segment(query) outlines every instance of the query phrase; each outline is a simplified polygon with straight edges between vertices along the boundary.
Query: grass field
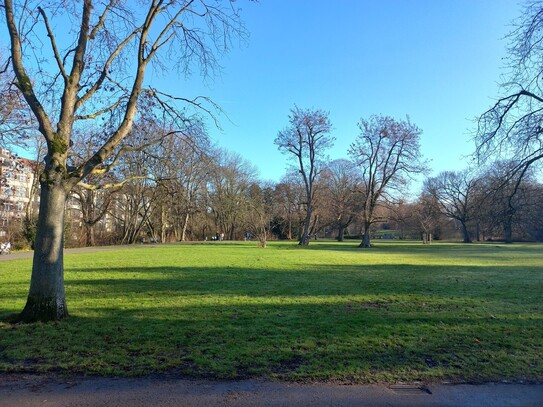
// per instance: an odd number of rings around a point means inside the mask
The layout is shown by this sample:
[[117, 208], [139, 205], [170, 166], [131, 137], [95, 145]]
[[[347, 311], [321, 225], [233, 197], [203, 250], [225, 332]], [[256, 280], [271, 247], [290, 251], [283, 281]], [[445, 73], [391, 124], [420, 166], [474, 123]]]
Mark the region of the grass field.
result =
[[[130, 376], [164, 372], [194, 377], [229, 378], [261, 377], [286, 380], [327, 380], [364, 383], [370, 382], [427, 381], [480, 382], [500, 380], [543, 382], [543, 246], [523, 244], [506, 245], [486, 244], [469, 245], [386, 242], [368, 250], [357, 249], [355, 243], [312, 242], [310, 248], [301, 248], [292, 243], [275, 242], [266, 249], [258, 249], [254, 243], [211, 243], [198, 245], [142, 246], [129, 249], [65, 255], [67, 301], [71, 317], [59, 323], [16, 325], [0, 322], [0, 372], [51, 372]], [[0, 262], [0, 321], [24, 307], [30, 276], [30, 259]]]

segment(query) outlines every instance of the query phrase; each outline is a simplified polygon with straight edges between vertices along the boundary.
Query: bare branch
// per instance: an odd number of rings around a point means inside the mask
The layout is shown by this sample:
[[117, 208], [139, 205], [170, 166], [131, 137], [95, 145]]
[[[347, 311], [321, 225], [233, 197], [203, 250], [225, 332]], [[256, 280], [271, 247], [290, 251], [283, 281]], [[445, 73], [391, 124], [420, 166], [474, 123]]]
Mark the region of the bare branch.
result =
[[90, 191], [99, 190], [109, 189], [118, 190], [122, 188], [126, 183], [139, 179], [150, 179], [146, 176], [132, 176], [127, 178], [126, 178], [121, 181], [117, 183], [92, 184], [90, 184], [80, 181], [77, 185], [80, 187]]
[[141, 32], [142, 28], [138, 26], [138, 28], [125, 38], [109, 56], [102, 69], [99, 77], [96, 81], [83, 96], [82, 95], [76, 103], [76, 110], [81, 107], [84, 103], [92, 97], [98, 89], [100, 89], [104, 81], [108, 76], [109, 69], [112, 63], [115, 59], [121, 52], [126, 45], [130, 43], [137, 34]]
[[63, 62], [61, 58], [56, 44], [55, 37], [50, 26], [48, 18], [45, 12], [42, 7], [38, 6], [38, 10], [44, 21], [54, 54], [55, 59], [62, 76], [67, 83], [68, 79], [68, 75], [65, 70]]
[[74, 120], [83, 120], [94, 119], [104, 114], [112, 111], [120, 105], [123, 100], [123, 98], [121, 98], [111, 105], [93, 113], [85, 115], [76, 115], [74, 116]]
[[7, 26], [11, 41], [11, 53], [13, 69], [17, 78], [17, 86], [21, 91], [24, 97], [37, 119], [39, 124], [40, 131], [49, 142], [53, 141], [54, 133], [53, 127], [45, 110], [35, 94], [33, 87], [25, 68], [23, 62], [21, 38], [16, 25], [13, 10], [12, 0], [5, 0], [4, 4], [5, 8]]
[[[151, 87], [148, 92], [148, 94], [154, 97], [164, 110], [164, 111], [169, 113], [178, 119], [185, 121], [186, 117], [180, 115], [177, 109], [159, 96], [163, 96], [171, 100], [183, 102], [193, 106], [199, 110], [204, 112], [211, 118], [218, 129], [222, 129], [219, 121], [213, 110], [214, 110], [221, 114], [225, 112], [219, 106], [208, 97], [204, 96], [198, 96], [192, 99], [174, 96]], [[211, 105], [212, 109], [205, 106], [204, 103]]]

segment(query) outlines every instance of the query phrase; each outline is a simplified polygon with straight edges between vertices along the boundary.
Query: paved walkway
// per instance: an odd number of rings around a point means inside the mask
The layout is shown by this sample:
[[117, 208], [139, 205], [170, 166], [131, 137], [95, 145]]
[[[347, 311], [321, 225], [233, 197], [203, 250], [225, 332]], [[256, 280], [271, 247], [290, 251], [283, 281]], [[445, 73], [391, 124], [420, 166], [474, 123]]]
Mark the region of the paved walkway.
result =
[[[139, 245], [141, 244], [127, 245], [105, 246], [82, 247], [80, 248], [74, 248], [64, 249], [64, 254], [83, 253], [103, 251], [113, 250], [128, 249], [142, 248], [142, 247], [151, 249], [159, 246], [180, 244], [182, 243], [167, 243], [165, 244], [161, 244], [159, 245], [155, 244]], [[31, 258], [33, 257], [33, 251], [27, 251], [25, 252], [19, 252], [11, 253], [7, 255], [0, 255], [0, 261], [12, 260], [16, 259]]]
[[133, 407], [146, 406], [192, 406], [196, 407], [231, 406], [239, 407], [252, 406], [339, 406], [373, 407], [390, 406], [409, 407], [413, 406], [452, 407], [507, 407], [511, 406], [526, 407], [543, 407], [543, 384], [535, 385], [508, 384], [460, 385], [437, 384], [428, 386], [406, 385], [387, 386], [383, 385], [359, 385], [303, 384], [252, 380], [238, 381], [214, 381], [161, 378], [122, 379], [108, 378], [80, 378], [66, 379], [44, 376], [0, 375], [0, 407], [54, 406], [58, 407], [101, 406]]

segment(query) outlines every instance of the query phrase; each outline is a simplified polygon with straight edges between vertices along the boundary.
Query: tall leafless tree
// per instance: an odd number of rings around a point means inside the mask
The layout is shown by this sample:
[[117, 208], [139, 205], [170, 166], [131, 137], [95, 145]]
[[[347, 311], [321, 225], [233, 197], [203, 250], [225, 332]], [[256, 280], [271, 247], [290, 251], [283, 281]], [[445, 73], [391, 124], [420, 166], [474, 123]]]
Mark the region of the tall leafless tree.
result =
[[427, 170], [427, 163], [421, 158], [420, 149], [420, 138], [421, 130], [408, 120], [396, 120], [390, 117], [373, 115], [367, 120], [361, 119], [359, 123], [360, 133], [350, 147], [349, 152], [353, 161], [360, 167], [363, 191], [362, 190], [361, 215], [363, 222], [363, 235], [360, 247], [366, 248], [371, 247], [370, 228], [379, 219], [375, 216], [381, 200], [392, 200], [404, 190], [411, 176], [422, 173]]
[[229, 152], [225, 150], [217, 150], [214, 155], [214, 164], [210, 174], [208, 186], [209, 200], [210, 211], [213, 215], [217, 233], [224, 234], [224, 239], [233, 240], [242, 236], [245, 213], [248, 209], [248, 188], [256, 182], [256, 170], [252, 165], [237, 154]]
[[474, 221], [477, 215], [478, 195], [478, 190], [480, 183], [480, 179], [472, 174], [471, 170], [464, 170], [459, 172], [447, 171], [442, 172], [436, 176], [429, 178], [425, 181], [423, 189], [428, 194], [436, 199], [440, 206], [442, 213], [449, 218], [459, 222], [462, 230], [463, 238], [464, 243], [472, 243], [472, 234], [470, 231], [470, 222]]
[[270, 184], [260, 184], [256, 182], [249, 186], [247, 193], [247, 209], [245, 218], [246, 234], [247, 239], [247, 232], [251, 237], [256, 236], [260, 248], [265, 248], [270, 235], [271, 224], [274, 213], [274, 205], [273, 186]]
[[416, 202], [412, 206], [412, 213], [415, 220], [422, 233], [422, 240], [424, 244], [431, 244], [435, 236], [437, 227], [438, 229], [442, 215], [439, 204], [435, 196], [427, 193], [423, 192]]
[[316, 180], [323, 167], [323, 160], [327, 150], [333, 145], [334, 139], [330, 134], [332, 128], [328, 113], [321, 110], [300, 109], [296, 105], [289, 116], [289, 126], [280, 132], [274, 141], [281, 152], [289, 155], [294, 161], [305, 186], [306, 203], [306, 213], [302, 232], [299, 244], [306, 247], [309, 243], [310, 237], [310, 229], [314, 207]]
[[288, 240], [292, 240], [294, 236], [301, 236], [300, 229], [305, 215], [302, 211], [303, 203], [305, 200], [303, 191], [304, 187], [300, 184], [299, 177], [295, 174], [291, 172], [286, 174], [274, 188], [274, 199], [276, 211], [277, 235]]
[[[188, 75], [197, 67], [206, 75], [218, 67], [217, 57], [230, 47], [232, 38], [245, 35], [234, 1], [198, 0], [130, 2], [85, 0], [75, 3], [61, 1], [55, 2], [4, 0], [2, 7], [10, 43], [10, 55], [17, 86], [37, 121], [39, 130], [48, 145], [44, 168], [40, 176], [41, 191], [39, 215], [30, 289], [26, 305], [19, 318], [24, 321], [58, 320], [68, 316], [64, 286], [63, 247], [64, 205], [69, 192], [89, 174], [105, 172], [115, 163], [124, 139], [129, 133], [140, 106], [157, 107], [182, 121], [186, 118], [175, 109], [176, 103], [186, 102], [195, 107], [208, 111], [214, 107], [204, 98], [181, 98], [153, 87], [144, 79], [149, 69], [175, 69]], [[89, 159], [73, 168], [68, 165], [73, 133], [82, 123], [95, 120], [103, 121], [103, 139]]]

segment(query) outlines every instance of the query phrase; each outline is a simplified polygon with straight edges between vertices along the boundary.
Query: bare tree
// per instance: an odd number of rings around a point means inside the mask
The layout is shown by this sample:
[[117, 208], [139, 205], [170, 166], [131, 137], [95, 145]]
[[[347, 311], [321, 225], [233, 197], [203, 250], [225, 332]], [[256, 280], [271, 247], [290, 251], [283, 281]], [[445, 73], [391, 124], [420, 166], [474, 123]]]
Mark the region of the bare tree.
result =
[[306, 203], [306, 214], [299, 244], [306, 247], [309, 243], [310, 235], [310, 228], [314, 206], [316, 180], [323, 167], [322, 161], [327, 149], [333, 146], [334, 138], [330, 135], [331, 127], [328, 113], [321, 110], [305, 110], [294, 106], [289, 117], [289, 126], [280, 131], [274, 142], [282, 153], [291, 155], [296, 164], [305, 187]]
[[[176, 240], [186, 241], [191, 220], [197, 212], [207, 210], [202, 203], [205, 192], [205, 185], [209, 178], [209, 174], [212, 170], [212, 160], [208, 138], [200, 125], [195, 127], [181, 137], [173, 137], [163, 145], [166, 171], [160, 184], [164, 189], [168, 198], [167, 221], [173, 225], [173, 230]], [[163, 233], [162, 240], [166, 239]]]
[[480, 200], [483, 204], [483, 209], [480, 210], [490, 226], [496, 226], [501, 229], [505, 243], [513, 243], [513, 236], [514, 224], [519, 221], [525, 208], [530, 205], [531, 190], [530, 186], [534, 180], [534, 173], [530, 167], [527, 171], [515, 172], [514, 169], [518, 167], [518, 163], [514, 161], [499, 161], [492, 164], [485, 173], [481, 176], [481, 192], [482, 196]]
[[274, 188], [274, 200], [276, 203], [276, 216], [275, 221], [277, 225], [277, 235], [292, 241], [294, 235], [301, 236], [300, 227], [303, 223], [303, 220], [305, 215], [302, 211], [303, 203], [305, 200], [303, 191], [304, 187], [300, 184], [298, 174], [288, 173], [281, 180]]
[[214, 217], [215, 224], [218, 235], [223, 234], [226, 239], [232, 240], [241, 237], [242, 229], [245, 222], [245, 213], [248, 207], [247, 198], [247, 192], [250, 186], [255, 182], [256, 176], [256, 170], [252, 165], [237, 154], [229, 152], [225, 150], [218, 150], [214, 155], [215, 164], [210, 172], [208, 187], [210, 209]]
[[505, 96], [500, 97], [492, 107], [481, 115], [478, 121], [478, 127], [475, 139], [477, 145], [476, 156], [482, 162], [499, 157], [514, 160], [517, 165], [511, 169], [511, 174], [518, 172], [523, 173], [529, 166], [543, 158], [543, 78], [543, 1], [531, 1], [527, 3], [521, 18], [515, 21], [516, 28], [509, 34], [510, 43], [507, 75], [502, 83], [502, 88]]
[[526, 207], [522, 218], [523, 226], [522, 228], [523, 234], [531, 239], [541, 242], [543, 241], [543, 203], [541, 199], [543, 195], [543, 184], [534, 182], [529, 184], [528, 191], [528, 201], [530, 204]]
[[439, 203], [442, 213], [449, 218], [458, 221], [461, 226], [464, 243], [472, 243], [472, 238], [469, 227], [471, 221], [475, 220], [477, 213], [476, 209], [478, 203], [477, 194], [480, 181], [468, 170], [458, 172], [446, 171], [442, 172], [435, 177], [429, 178], [426, 180], [423, 188], [426, 193], [434, 197]]
[[422, 233], [422, 240], [424, 244], [431, 244], [435, 236], [436, 229], [439, 227], [442, 215], [439, 204], [435, 196], [427, 193], [422, 193], [418, 200], [412, 207], [413, 215]]
[[360, 184], [359, 174], [355, 165], [351, 161], [344, 159], [334, 160], [327, 164], [321, 175], [322, 192], [323, 208], [323, 212], [327, 213], [328, 224], [338, 230], [337, 241], [343, 241], [345, 232], [360, 212], [359, 206], [361, 199], [360, 195], [362, 188]]
[[[85, 0], [80, 3], [5, 0], [3, 6], [11, 50], [11, 59], [17, 86], [37, 121], [40, 133], [46, 141], [48, 150], [40, 180], [41, 188], [40, 207], [30, 289], [26, 305], [19, 318], [24, 321], [57, 320], [68, 316], [64, 290], [63, 245], [64, 205], [69, 192], [89, 174], [105, 172], [116, 162], [123, 140], [130, 132], [139, 106], [156, 106], [183, 122], [186, 118], [175, 110], [175, 102], [184, 102], [207, 111], [213, 108], [201, 97], [194, 99], [176, 97], [147, 84], [144, 77], [148, 69], [168, 69], [172, 66], [187, 74], [199, 66], [204, 75], [217, 67], [217, 55], [229, 49], [232, 38], [245, 34], [233, 1], [201, 0], [130, 2]], [[69, 167], [68, 161], [74, 130], [93, 119], [104, 122], [102, 141], [89, 159], [75, 167]], [[54, 23], [58, 15], [66, 16], [59, 25]], [[44, 37], [48, 46], [42, 46]]]
[[423, 173], [427, 168], [426, 162], [421, 159], [419, 139], [422, 131], [408, 119], [399, 121], [387, 116], [380, 116], [374, 115], [367, 120], [361, 119], [358, 125], [361, 132], [350, 147], [349, 152], [353, 161], [361, 168], [362, 176], [363, 195], [361, 205], [363, 228], [363, 237], [359, 247], [367, 248], [371, 247], [370, 230], [372, 224], [379, 220], [375, 215], [381, 199], [388, 200], [393, 199], [395, 194], [401, 193], [412, 175]]
[[247, 232], [257, 237], [258, 241], [259, 247], [265, 248], [270, 234], [271, 222], [273, 215], [273, 208], [274, 204], [273, 189], [272, 185], [260, 185], [255, 182], [249, 186], [247, 193], [247, 203], [246, 222]]

